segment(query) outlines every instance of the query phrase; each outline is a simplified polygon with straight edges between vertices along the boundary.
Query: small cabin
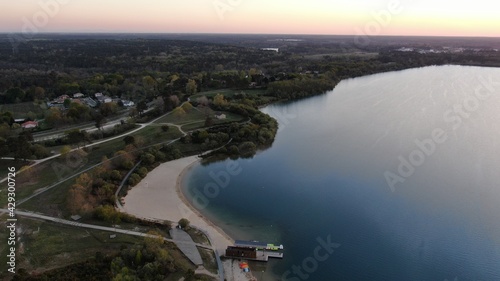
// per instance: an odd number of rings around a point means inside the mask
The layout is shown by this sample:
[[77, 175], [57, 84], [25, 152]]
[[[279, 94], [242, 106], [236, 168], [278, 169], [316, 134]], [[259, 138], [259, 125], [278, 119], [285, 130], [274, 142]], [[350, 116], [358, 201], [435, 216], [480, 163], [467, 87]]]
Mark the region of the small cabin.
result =
[[226, 119], [227, 116], [224, 114], [220, 112], [218, 112], [215, 114], [215, 118], [219, 119], [217, 120], [222, 120]]

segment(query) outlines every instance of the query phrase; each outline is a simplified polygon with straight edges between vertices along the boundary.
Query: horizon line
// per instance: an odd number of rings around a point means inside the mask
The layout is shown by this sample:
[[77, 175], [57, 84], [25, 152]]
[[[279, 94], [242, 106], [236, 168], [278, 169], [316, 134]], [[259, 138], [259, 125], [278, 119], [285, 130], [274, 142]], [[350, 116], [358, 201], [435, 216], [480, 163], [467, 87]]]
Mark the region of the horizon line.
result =
[[[28, 35], [33, 37], [37, 35], [53, 35], [57, 34], [72, 35], [86, 35], [103, 34], [114, 35], [112, 34], [121, 35], [140, 35], [138, 34], [147, 35], [257, 35], [264, 36], [262, 35], [275, 36], [335, 36], [339, 37], [343, 36], [348, 37], [368, 37], [372, 38], [381, 37], [422, 37], [445, 38], [479, 38], [500, 39], [500, 36], [487, 36], [483, 35], [479, 36], [471, 35], [399, 35], [382, 34], [380, 35], [367, 35], [345, 34], [312, 34], [290, 33], [247, 33], [225, 32], [220, 33], [214, 32], [138, 32], [108, 31], [52, 31], [48, 32], [44, 32], [28, 33]], [[18, 32], [0, 31], [0, 34], [25, 34], [25, 32]]]

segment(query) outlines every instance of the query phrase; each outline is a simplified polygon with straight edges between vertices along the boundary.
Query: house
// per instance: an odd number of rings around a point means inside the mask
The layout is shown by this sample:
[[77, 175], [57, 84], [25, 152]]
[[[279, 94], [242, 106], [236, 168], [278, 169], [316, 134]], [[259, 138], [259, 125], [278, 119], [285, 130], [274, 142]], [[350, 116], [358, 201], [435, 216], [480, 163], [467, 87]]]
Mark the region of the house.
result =
[[84, 104], [83, 103], [81, 99], [72, 99], [72, 103]]
[[38, 127], [38, 122], [34, 121], [28, 121], [21, 124], [21, 126], [22, 128], [27, 129], [32, 129]]
[[67, 95], [62, 95], [58, 97], [54, 100], [54, 103], [61, 104], [63, 104], [66, 99], [70, 99], [71, 98]]
[[89, 97], [85, 98], [83, 100], [89, 107], [93, 107], [92, 108], [97, 106], [97, 102], [91, 98]]
[[252, 247], [246, 247], [228, 246], [226, 250], [225, 256], [231, 258], [239, 258], [256, 259], [257, 257], [257, 252], [256, 248]]
[[105, 103], [111, 103], [113, 101], [112, 98], [108, 97], [109, 96], [104, 96], [103, 101]]
[[215, 114], [215, 118], [219, 119], [217, 120], [222, 120], [226, 119], [227, 116], [224, 114], [220, 112], [218, 112]]
[[74, 215], [70, 217], [72, 218], [71, 219], [75, 221], [77, 221], [81, 219], [82, 217], [78, 215]]
[[79, 98], [83, 98], [84, 96], [85, 95], [81, 93], [77, 93], [73, 95], [73, 98], [78, 99]]
[[122, 100], [123, 106], [127, 107], [131, 107], [135, 105], [135, 103], [131, 101], [126, 100]]

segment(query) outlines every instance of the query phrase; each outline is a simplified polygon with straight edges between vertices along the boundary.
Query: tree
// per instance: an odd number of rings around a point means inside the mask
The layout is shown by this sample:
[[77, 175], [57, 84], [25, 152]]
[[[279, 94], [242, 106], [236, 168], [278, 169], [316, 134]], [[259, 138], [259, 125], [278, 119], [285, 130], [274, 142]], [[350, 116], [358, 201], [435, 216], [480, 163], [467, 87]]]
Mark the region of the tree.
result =
[[145, 88], [149, 91], [154, 91], [156, 87], [157, 83], [157, 81], [152, 77], [148, 75], [148, 76], [143, 77], [142, 81]]
[[125, 145], [130, 145], [130, 144], [134, 145], [135, 144], [135, 140], [134, 136], [128, 135], [126, 137], [125, 136], [123, 140], [125, 143]]
[[67, 146], [63, 146], [60, 151], [61, 156], [65, 157], [71, 150], [71, 147], [66, 145]]
[[86, 141], [85, 140], [85, 136], [83, 132], [77, 129], [73, 129], [66, 132], [66, 137], [69, 143], [72, 144], [77, 144], [78, 148], [80, 146], [80, 142]]
[[204, 126], [206, 127], [210, 127], [213, 126], [214, 122], [213, 118], [209, 115], [207, 115]]
[[29, 120], [34, 121], [36, 118], [36, 114], [34, 112], [30, 111], [26, 114], [26, 116]]
[[185, 229], [189, 227], [190, 223], [191, 222], [187, 219], [185, 218], [183, 218], [179, 220], [178, 225], [183, 229]]
[[186, 92], [188, 95], [192, 95], [196, 93], [197, 91], [197, 84], [195, 80], [189, 79], [187, 84], [186, 85]]
[[173, 106], [176, 107], [180, 104], [180, 101], [178, 96], [176, 95], [172, 95], [171, 97], [170, 95], [170, 100]]
[[95, 209], [94, 213], [96, 217], [107, 222], [109, 222], [115, 224], [120, 223], [121, 219], [121, 213], [117, 211], [116, 210], [113, 206], [109, 205], [102, 205], [104, 206], [100, 206]]
[[190, 111], [193, 107], [191, 103], [187, 102], [186, 102], [182, 105], [182, 109], [186, 112]]
[[214, 97], [213, 101], [214, 105], [219, 107], [227, 105], [227, 101], [224, 99], [224, 95], [220, 94], [218, 94]]
[[45, 97], [45, 89], [41, 87], [36, 87], [34, 90], [34, 98], [38, 100], [43, 100]]
[[116, 113], [118, 110], [118, 106], [115, 102], [111, 102], [109, 103], [105, 103], [100, 106], [100, 112], [104, 117], [108, 117], [109, 116]]
[[137, 105], [137, 110], [139, 113], [139, 115], [143, 115], [142, 114], [147, 108], [148, 107], [146, 102], [147, 101], [144, 100], [140, 101]]
[[152, 230], [148, 231], [148, 236], [145, 236], [144, 241], [147, 250], [151, 252], [154, 252], [161, 248], [164, 243], [164, 240], [162, 236], [159, 232]]
[[203, 97], [198, 97], [196, 100], [197, 103], [203, 106], [207, 106], [209, 105], [209, 101], [207, 97], [205, 96], [201, 96]]
[[119, 150], [121, 151], [117, 151], [114, 155], [115, 157], [112, 161], [114, 166], [123, 168], [128, 170], [132, 168], [134, 165], [134, 159], [132, 155], [127, 152], [123, 150]]
[[45, 118], [45, 122], [49, 124], [51, 126], [56, 126], [56, 127], [62, 123], [63, 123], [63, 119], [61, 111], [57, 108], [50, 108], [47, 113], [46, 111]]
[[69, 108], [71, 103], [72, 103], [72, 100], [68, 98], [64, 100], [63, 105], [67, 108]]
[[41, 159], [49, 156], [50, 154], [50, 153], [47, 148], [41, 145], [37, 144], [36, 144], [32, 146], [32, 150], [34, 155], [35, 155], [37, 159]]
[[99, 130], [101, 130], [103, 126], [106, 122], [106, 120], [104, 116], [102, 114], [98, 113], [94, 116], [95, 123], [95, 127]]
[[182, 117], [186, 115], [186, 113], [182, 107], [178, 107], [174, 109], [172, 113], [175, 117]]
[[25, 93], [23, 90], [17, 87], [13, 88], [11, 88], [5, 92], [5, 102], [8, 103], [16, 103], [20, 102], [24, 100], [26, 94]]

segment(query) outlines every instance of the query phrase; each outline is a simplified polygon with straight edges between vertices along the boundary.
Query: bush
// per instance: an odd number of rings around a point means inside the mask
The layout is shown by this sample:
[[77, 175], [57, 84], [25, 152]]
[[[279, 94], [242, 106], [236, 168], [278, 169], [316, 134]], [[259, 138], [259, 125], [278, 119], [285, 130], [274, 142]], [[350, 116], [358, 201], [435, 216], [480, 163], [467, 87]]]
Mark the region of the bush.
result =
[[147, 173], [148, 175], [148, 169], [146, 167], [142, 167], [138, 169], [137, 174], [140, 174], [138, 175], [142, 178], [146, 177]]
[[190, 221], [188, 219], [184, 218], [180, 219], [178, 223], [181, 228], [184, 229], [188, 228], [190, 224]]

